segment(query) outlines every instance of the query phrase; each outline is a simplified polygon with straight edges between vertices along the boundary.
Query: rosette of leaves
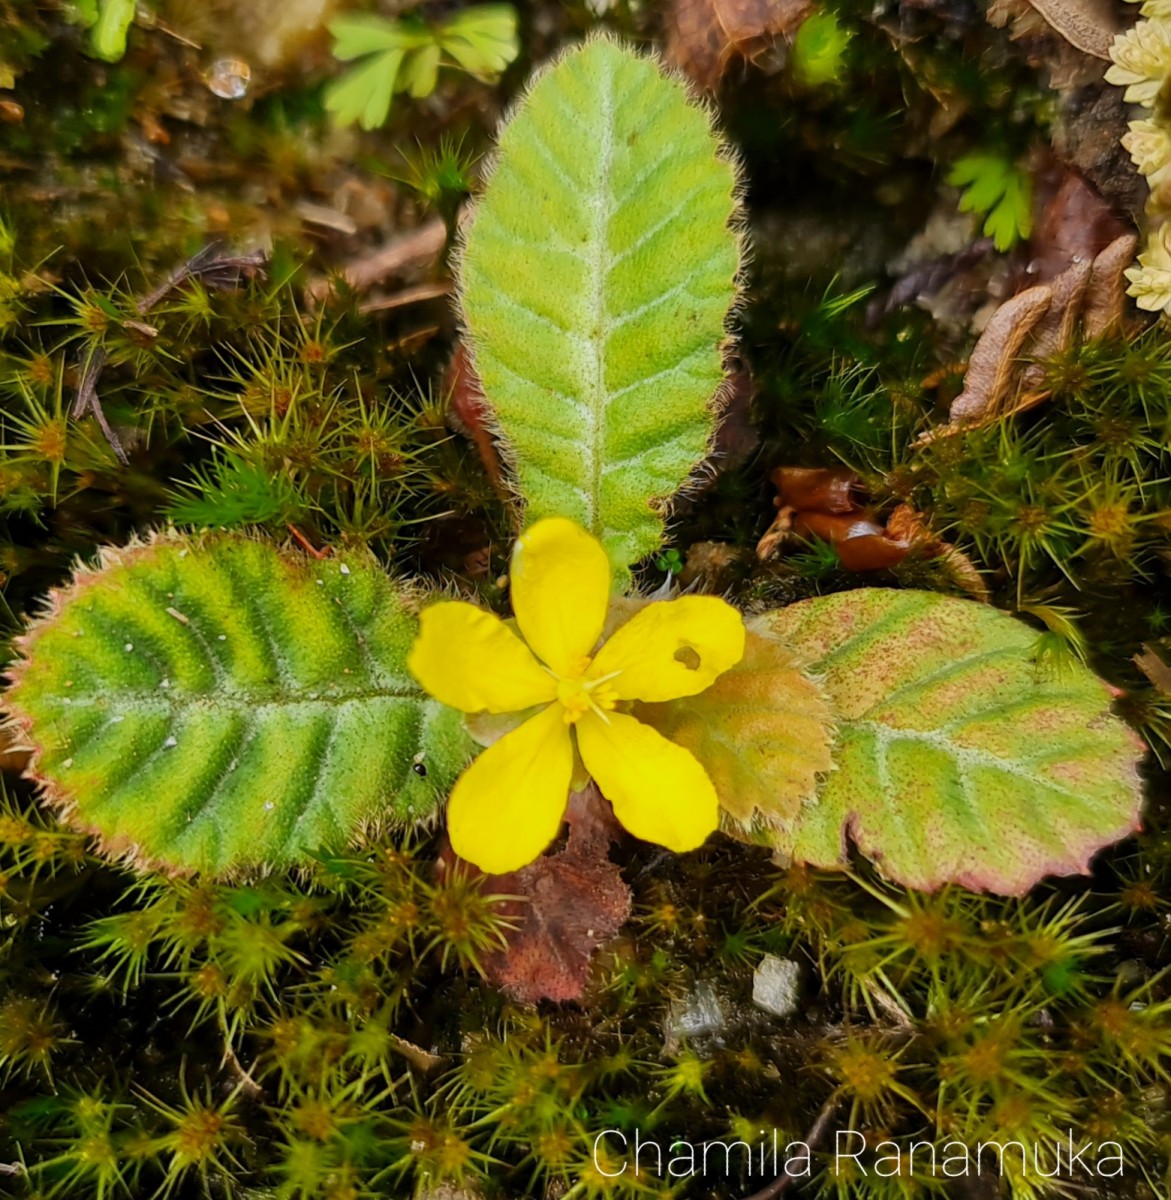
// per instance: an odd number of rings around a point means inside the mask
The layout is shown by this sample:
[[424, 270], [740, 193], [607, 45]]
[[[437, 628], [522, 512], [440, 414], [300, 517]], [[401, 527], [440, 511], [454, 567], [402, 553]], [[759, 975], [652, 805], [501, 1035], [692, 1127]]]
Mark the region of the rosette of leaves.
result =
[[431, 817], [469, 755], [470, 743], [455, 714], [424, 695], [405, 669], [405, 656], [417, 630], [411, 599], [367, 555], [347, 554], [316, 561], [239, 534], [193, 539], [170, 535], [103, 554], [97, 566], [79, 570], [70, 585], [51, 594], [45, 611], [15, 643], [18, 655], [4, 707], [34, 753], [31, 775], [66, 823], [93, 834], [105, 852], [168, 871], [217, 874], [297, 863], [319, 849], [345, 847], [363, 831]]
[[[319, 848], [354, 842], [364, 829], [430, 816], [471, 753], [459, 716], [423, 696], [404, 667], [416, 627], [409, 596], [367, 557], [340, 555], [317, 562], [238, 535], [167, 537], [106, 554], [97, 569], [83, 570], [21, 639], [6, 706], [35, 752], [33, 774], [68, 822], [95, 833], [107, 850], [168, 869], [222, 872], [294, 863]], [[501, 134], [499, 155], [459, 256], [466, 336], [526, 520], [565, 515], [601, 539], [622, 582], [633, 563], [660, 548], [668, 502], [700, 466], [713, 438], [727, 329], [740, 271], [736, 173], [703, 111], [653, 63], [605, 40], [592, 40], [542, 73]], [[1036, 630], [985, 605], [926, 593], [866, 589], [808, 601], [755, 620], [742, 662], [695, 698], [640, 707], [636, 715], [694, 752], [717, 787], [728, 831], [817, 865], [841, 865], [853, 845], [892, 879], [927, 890], [948, 883], [1020, 893], [1046, 874], [1085, 870], [1092, 854], [1136, 827], [1142, 800], [1136, 767], [1144, 747], [1112, 712], [1106, 686], [1079, 665], [1057, 677], [1044, 672]]]
[[420, 99], [434, 92], [441, 67], [460, 69], [478, 79], [493, 82], [516, 57], [518, 50], [515, 9], [508, 5], [487, 5], [460, 10], [434, 25], [412, 15], [393, 20], [376, 14], [353, 14], [337, 18], [328, 26], [333, 37], [333, 55], [341, 61], [357, 63], [328, 86], [324, 104], [341, 126], [357, 123], [366, 131], [380, 127], [387, 120], [394, 94], [403, 92]]

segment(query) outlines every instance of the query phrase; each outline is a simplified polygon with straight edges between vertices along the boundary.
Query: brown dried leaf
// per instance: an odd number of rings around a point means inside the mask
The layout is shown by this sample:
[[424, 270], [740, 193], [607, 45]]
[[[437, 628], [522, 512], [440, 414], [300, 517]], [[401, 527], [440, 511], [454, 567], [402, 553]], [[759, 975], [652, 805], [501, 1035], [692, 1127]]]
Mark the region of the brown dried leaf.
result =
[[776, 38], [791, 36], [814, 8], [812, 0], [674, 0], [666, 19], [666, 57], [705, 90], [715, 91], [733, 59], [738, 58], [751, 61]]
[[1022, 385], [1027, 391], [1042, 386], [1046, 373], [1045, 361], [1056, 356], [1072, 344], [1087, 287], [1090, 281], [1092, 265], [1089, 260], [1076, 261], [1051, 283], [1051, 302], [1048, 310], [1034, 329], [1029, 349], [1030, 356], [1037, 360], [1026, 367], [1022, 376]]
[[1110, 61], [1109, 49], [1114, 38], [1122, 29], [1115, 7], [1107, 0], [1030, 0], [1033, 6], [1044, 18], [1047, 23], [1069, 43], [1087, 55]]
[[454, 427], [469, 438], [475, 446], [492, 486], [503, 495], [507, 492], [500, 460], [490, 429], [491, 413], [477, 373], [472, 365], [464, 343], [459, 341], [444, 377], [443, 388], [448, 397], [449, 409]]
[[949, 415], [953, 425], [977, 425], [995, 419], [1001, 412], [1015, 390], [1017, 365], [1023, 346], [1034, 329], [1050, 308], [1052, 293], [1049, 287], [1043, 285], [1027, 289], [1010, 298], [996, 310], [977, 343], [970, 358], [963, 391], [952, 403]]
[[831, 514], [815, 512], [799, 512], [793, 518], [793, 533], [804, 538], [816, 538], [833, 544], [844, 568], [851, 571], [863, 571], [889, 569], [903, 560], [910, 549], [910, 545], [887, 538], [885, 528], [866, 512], [850, 514]]
[[560, 1002], [579, 1000], [584, 991], [594, 953], [621, 928], [630, 914], [631, 894], [616, 865], [608, 859], [608, 846], [620, 831], [609, 806], [593, 784], [571, 796], [566, 816], [570, 829], [565, 848], [553, 854], [546, 854], [522, 870], [486, 879], [485, 890], [494, 893], [527, 897], [527, 902], [506, 902], [501, 914], [519, 920], [519, 927], [508, 936], [508, 949], [489, 955], [484, 964], [488, 977], [511, 998], [524, 1004], [544, 999]]
[[1040, 194], [1047, 197], [1040, 205], [1030, 247], [1032, 255], [1030, 266], [1035, 282], [1047, 283], [1057, 278], [1074, 263], [1089, 262], [1127, 230], [1098, 191], [1076, 171], [1062, 167], [1058, 182], [1052, 170], [1043, 173]]
[[1171, 666], [1162, 659], [1149, 644], [1144, 643], [1142, 652], [1132, 657], [1134, 662], [1154, 687], [1165, 695], [1171, 696]]
[[789, 505], [798, 510], [828, 513], [848, 513], [858, 509], [862, 491], [861, 480], [855, 472], [847, 468], [819, 468], [779, 467], [769, 475], [778, 492], [777, 506]]
[[1092, 340], [1114, 334], [1121, 330], [1125, 311], [1127, 281], [1123, 272], [1133, 263], [1138, 245], [1137, 235], [1128, 233], [1120, 236], [1096, 256], [1093, 262], [1084, 305], [1083, 321], [1085, 338]]

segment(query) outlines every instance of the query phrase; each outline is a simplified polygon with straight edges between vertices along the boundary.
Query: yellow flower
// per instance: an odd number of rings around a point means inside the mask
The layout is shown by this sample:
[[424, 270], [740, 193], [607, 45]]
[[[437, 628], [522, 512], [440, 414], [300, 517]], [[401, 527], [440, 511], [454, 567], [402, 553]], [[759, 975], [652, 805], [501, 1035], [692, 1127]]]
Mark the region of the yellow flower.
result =
[[557, 834], [565, 811], [577, 753], [627, 831], [679, 852], [697, 848], [718, 825], [719, 802], [709, 777], [694, 756], [619, 708], [625, 701], [657, 702], [698, 694], [743, 656], [746, 635], [741, 615], [723, 600], [705, 595], [649, 603], [598, 648], [609, 604], [611, 571], [605, 551], [597, 540], [570, 520], [551, 518], [535, 523], [517, 542], [511, 564], [511, 595], [516, 622], [524, 642], [498, 617], [464, 601], [441, 602], [425, 609], [407, 664], [418, 681], [435, 699], [465, 712], [509, 713], [540, 706], [539, 710], [482, 752], [457, 781], [448, 804], [448, 830], [455, 852], [490, 874], [505, 873], [533, 861]]

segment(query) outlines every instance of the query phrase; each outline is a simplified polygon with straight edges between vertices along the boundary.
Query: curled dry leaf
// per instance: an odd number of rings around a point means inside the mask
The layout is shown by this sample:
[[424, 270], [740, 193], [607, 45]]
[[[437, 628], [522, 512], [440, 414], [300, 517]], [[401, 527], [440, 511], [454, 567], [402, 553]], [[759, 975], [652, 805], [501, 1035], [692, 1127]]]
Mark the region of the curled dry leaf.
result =
[[770, 478], [777, 488], [780, 502], [799, 510], [827, 513], [847, 513], [856, 511], [866, 493], [857, 474], [846, 468], [817, 468], [781, 467], [771, 473]]
[[1122, 327], [1125, 309], [1125, 295], [1127, 284], [1124, 272], [1133, 263], [1138, 247], [1138, 237], [1131, 233], [1124, 233], [1118, 237], [1094, 259], [1084, 303], [1083, 326], [1085, 337], [1095, 339], [1117, 333]]
[[965, 554], [949, 543], [943, 542], [928, 528], [921, 515], [908, 504], [898, 505], [884, 521], [866, 506], [866, 491], [858, 474], [846, 468], [803, 468], [781, 467], [769, 476], [777, 488], [778, 516], [757, 545], [757, 556], [763, 561], [773, 556], [788, 540], [817, 538], [834, 546], [843, 569], [860, 572], [894, 568], [913, 551], [929, 558], [942, 558], [955, 581], [973, 597], [985, 602], [989, 595], [977, 568]]
[[1029, 336], [1050, 308], [1052, 293], [1047, 284], [1027, 289], [1010, 298], [996, 310], [973, 350], [965, 378], [964, 390], [952, 403], [949, 415], [953, 424], [967, 425], [981, 423], [990, 413], [998, 415], [1016, 384], [1018, 360]]
[[992, 316], [972, 351], [962, 392], [951, 404], [948, 425], [926, 431], [919, 440], [921, 444], [994, 421], [1047, 400], [1044, 363], [1074, 345], [1079, 327], [1088, 339], [1119, 331], [1123, 320], [1126, 284], [1123, 272], [1131, 263], [1136, 241], [1097, 190], [1074, 170], [1052, 164], [1039, 172], [1038, 205], [1028, 271], [1032, 285], [1007, 299]]
[[1072, 344], [1092, 270], [1092, 263], [1088, 261], [1076, 261], [1050, 284], [1049, 307], [1031, 333], [1030, 355], [1035, 360], [1025, 367], [1021, 377], [1021, 384], [1028, 393], [1043, 388], [1045, 377], [1044, 360], [1050, 359]]
[[753, 61], [778, 37], [791, 37], [814, 8], [812, 0], [674, 0], [667, 15], [667, 58], [705, 90], [714, 91], [734, 59]]
[[1111, 10], [1111, 0], [991, 0], [986, 9], [987, 22], [998, 28], [1009, 26], [1012, 40], [1022, 46], [1029, 66], [1047, 71], [1050, 87], [1056, 91], [1070, 92], [1093, 85], [1101, 80], [1112, 34], [1119, 27], [1116, 15]]
[[545, 999], [560, 1002], [579, 1000], [585, 989], [594, 952], [618, 931], [630, 914], [631, 894], [618, 869], [608, 858], [609, 843], [621, 833], [609, 805], [592, 784], [571, 796], [566, 816], [570, 829], [565, 847], [515, 872], [486, 878], [485, 891], [523, 898], [502, 903], [501, 915], [516, 920], [517, 928], [508, 935], [508, 947], [485, 958], [487, 976], [511, 998], [525, 1004]]
[[1171, 666], [1148, 644], [1144, 643], [1141, 652], [1133, 657], [1133, 661], [1154, 687], [1165, 695], [1171, 696]]

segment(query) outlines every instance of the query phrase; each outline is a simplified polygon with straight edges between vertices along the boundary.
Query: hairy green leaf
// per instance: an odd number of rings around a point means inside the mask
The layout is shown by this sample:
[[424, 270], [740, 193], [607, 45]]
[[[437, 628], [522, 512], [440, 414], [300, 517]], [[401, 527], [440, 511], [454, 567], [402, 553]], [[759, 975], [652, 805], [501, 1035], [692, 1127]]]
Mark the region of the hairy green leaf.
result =
[[1101, 680], [1076, 663], [1057, 677], [1036, 664], [1037, 631], [990, 606], [927, 592], [865, 589], [809, 600], [767, 615], [763, 620], [774, 633], [808, 654], [840, 716], [835, 762], [817, 804], [804, 809], [796, 829], [777, 843], [797, 859], [828, 867], [843, 862], [849, 837], [890, 879], [928, 891], [950, 882], [1006, 894], [1022, 894], [1046, 875], [1085, 871], [1094, 853], [1138, 828], [1142, 791], [1136, 766], [1145, 748], [1131, 730], [1110, 712], [1110, 694]]
[[318, 848], [350, 845], [364, 829], [431, 816], [471, 752], [458, 715], [423, 695], [404, 667], [417, 624], [407, 602], [370, 556], [348, 555], [317, 561], [239, 536], [219, 535], [194, 540], [170, 536], [104, 554], [97, 568], [81, 570], [69, 586], [51, 596], [48, 611], [17, 641], [18, 660], [4, 705], [35, 750], [33, 771], [48, 801], [72, 824], [96, 835], [105, 850], [162, 869], [216, 873], [296, 862]]
[[603, 540], [622, 583], [626, 568], [661, 545], [661, 502], [678, 490], [707, 452], [715, 421], [713, 401], [725, 377], [721, 351], [739, 267], [735, 169], [720, 147], [705, 111], [689, 102], [682, 83], [663, 76], [655, 63], [599, 38], [570, 53], [539, 77], [502, 131], [492, 177], [467, 230], [459, 267], [469, 346], [531, 521], [555, 515], [573, 518]]

